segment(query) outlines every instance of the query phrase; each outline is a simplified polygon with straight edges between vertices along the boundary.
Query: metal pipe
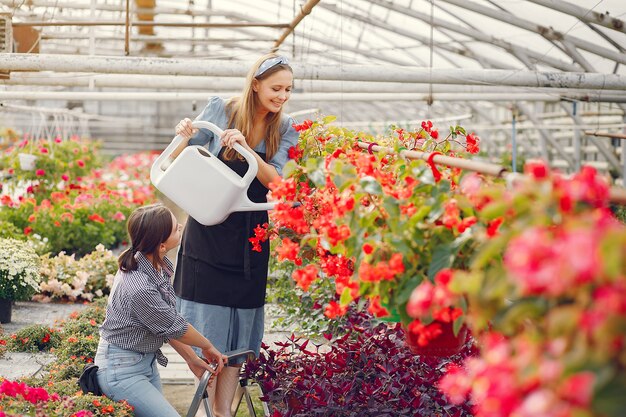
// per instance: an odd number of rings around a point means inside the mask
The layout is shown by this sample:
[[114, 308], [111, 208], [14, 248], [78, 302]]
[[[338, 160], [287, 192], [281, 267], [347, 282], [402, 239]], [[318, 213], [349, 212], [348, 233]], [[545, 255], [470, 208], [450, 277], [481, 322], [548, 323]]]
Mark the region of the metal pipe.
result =
[[[614, 133], [606, 132], [588, 131], [584, 131], [584, 134], [588, 136], [602, 137], [615, 139], [626, 140], [626, 134]], [[625, 122], [626, 124], [626, 119]]]
[[[190, 7], [186, 8], [158, 7], [152, 8], [136, 8], [134, 11], [139, 14], [160, 15], [173, 14], [171, 15], [200, 16], [229, 16], [228, 12], [216, 12], [208, 10]], [[78, 9], [89, 9], [91, 6], [84, 3], [72, 3], [65, 1], [61, 4], [56, 0], [29, 0], [26, 2], [23, 0], [0, 0], [0, 4], [8, 6], [15, 9], [22, 6], [47, 7], [57, 8], [62, 6], [65, 10]], [[97, 10], [111, 12], [125, 12], [125, 7], [119, 4], [108, 4], [100, 2]]]
[[[229, 37], [217, 38], [213, 37], [209, 39], [199, 39], [191, 37], [174, 37], [156, 36], [134, 35], [131, 40], [135, 42], [179, 42], [187, 44], [192, 43], [200, 44], [205, 43], [224, 43], [247, 42], [266, 42], [273, 41], [274, 38], [264, 37], [235, 38]], [[85, 39], [84, 33], [66, 33], [48, 32], [41, 35], [42, 40], [62, 39], [81, 40]], [[124, 41], [125, 37], [112, 34], [110, 35], [101, 35], [95, 36], [96, 40], [111, 41]]]
[[308, 0], [306, 4], [302, 6], [300, 12], [289, 25], [281, 35], [275, 42], [272, 49], [274, 51], [278, 50], [283, 41], [293, 32], [295, 28], [306, 16], [310, 14], [313, 8], [318, 4], [320, 0]]
[[[521, 87], [546, 87], [626, 90], [626, 76], [614, 74], [588, 73], [572, 73], [505, 70], [437, 69], [431, 72], [429, 68], [415, 67], [344, 65], [340, 68], [326, 65], [295, 64], [291, 66], [301, 79], [345, 80], [381, 82], [428, 83], [516, 86]], [[0, 54], [0, 70], [19, 71], [37, 71], [50, 70], [62, 72], [90, 72], [162, 75], [231, 76], [244, 77], [252, 63], [245, 61], [210, 61], [202, 60], [202, 65], [197, 65], [200, 61], [196, 59], [170, 58], [92, 56], [82, 56], [45, 54]]]
[[[506, 168], [500, 165], [447, 156], [439, 154], [432, 155], [432, 153], [424, 152], [403, 150], [397, 153], [394, 148], [375, 145], [365, 142], [357, 142], [358, 146], [362, 149], [378, 152], [384, 152], [387, 154], [395, 154], [408, 159], [420, 159], [425, 161], [432, 160], [434, 163], [492, 176], [506, 178], [513, 175], [513, 179], [518, 178], [522, 178], [524, 174], [512, 173], [508, 172]], [[626, 206], [626, 189], [619, 187], [611, 187], [610, 192], [609, 201]]]
[[[132, 21], [131, 26], [154, 26], [165, 27], [218, 28], [258, 27], [281, 28], [286, 28], [290, 24], [276, 23], [262, 23], [252, 22], [230, 23], [205, 23], [207, 22], [193, 23], [163, 22], [150, 22]], [[18, 27], [22, 26], [27, 27], [38, 26], [36, 27], [55, 26], [123, 26], [127, 23], [118, 21], [32, 21], [28, 22], [13, 22], [11, 26]]]
[[572, 3], [559, 0], [529, 0], [532, 2], [577, 18], [586, 23], [596, 24], [619, 32], [626, 33], [626, 27], [623, 20], [611, 16], [607, 13], [599, 13], [579, 6]]
[[[244, 83], [244, 77], [234, 77], [175, 76], [155, 75], [148, 77], [137, 74], [97, 74], [73, 73], [23, 72], [12, 72], [9, 79], [0, 79], [0, 85], [87, 87], [153, 89], [182, 89], [231, 91], [241, 89]], [[295, 93], [343, 92], [380, 93], [429, 93], [429, 84], [419, 83], [364, 82], [360, 81], [306, 80], [295, 78]], [[492, 93], [521, 94], [530, 92], [527, 88], [519, 87], [480, 85], [462, 85], [432, 84], [433, 93]], [[574, 94], [583, 95], [597, 95], [597, 90], [590, 90], [559, 88], [533, 88], [532, 92], [556, 95], [569, 96]], [[610, 96], [619, 94], [620, 90], [606, 90], [602, 93]], [[562, 113], [550, 115], [556, 117], [564, 117]], [[613, 113], [623, 115], [620, 110]]]
[[[414, 160], [419, 159], [427, 161], [431, 158], [434, 163], [462, 169], [480, 173], [487, 175], [498, 177], [502, 176], [507, 170], [504, 166], [487, 163], [437, 154], [433, 156], [430, 152], [426, 152], [403, 150], [398, 153], [399, 156]], [[366, 150], [370, 150], [377, 152], [384, 152], [388, 154], [396, 154], [395, 148], [381, 146], [359, 141], [357, 143], [360, 148]]]
[[[544, 102], [557, 102], [561, 101], [560, 97], [546, 94], [510, 94], [505, 93], [495, 94], [480, 94], [472, 93], [468, 94], [446, 93], [436, 94], [432, 96], [428, 94], [396, 93], [308, 93], [292, 95], [291, 101], [307, 101], [311, 102], [322, 101], [349, 102], [372, 101], [381, 102], [385, 101], [394, 102], [413, 101], [428, 102], [432, 99], [442, 102], [455, 102], [496, 101], [509, 102], [513, 101]], [[0, 91], [0, 100], [82, 100], [105, 101], [117, 100], [140, 101], [174, 101], [203, 100], [207, 98], [208, 92], [101, 92], [63, 91]], [[604, 102], [620, 101], [626, 99], [623, 95], [614, 96], [602, 95], [600, 99]], [[237, 91], [230, 91], [226, 93], [220, 90], [219, 95], [238, 95]]]

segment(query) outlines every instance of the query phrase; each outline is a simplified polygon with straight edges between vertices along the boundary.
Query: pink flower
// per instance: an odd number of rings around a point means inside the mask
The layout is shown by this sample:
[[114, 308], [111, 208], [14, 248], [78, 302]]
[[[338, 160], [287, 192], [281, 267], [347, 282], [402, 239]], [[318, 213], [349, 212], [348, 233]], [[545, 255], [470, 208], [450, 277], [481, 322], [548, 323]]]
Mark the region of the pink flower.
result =
[[44, 169], [37, 169], [36, 171], [36, 175], [39, 176], [44, 176], [46, 173]]
[[566, 379], [561, 385], [559, 390], [561, 397], [576, 405], [583, 407], [588, 407], [591, 401], [593, 390], [593, 384], [595, 380], [595, 375], [591, 372], [581, 372], [573, 375]]
[[40, 152], [43, 154], [48, 154], [49, 152], [47, 148], [43, 147], [41, 149], [40, 147]]
[[429, 281], [424, 281], [414, 289], [407, 304], [406, 310], [408, 315], [413, 318], [417, 318], [422, 317], [428, 314], [432, 305], [433, 301], [434, 285]]
[[471, 380], [465, 371], [459, 366], [453, 363], [451, 363], [447, 368], [445, 375], [438, 381], [438, 387], [445, 395], [451, 403], [459, 405], [463, 403], [468, 397], [471, 387]]
[[85, 162], [82, 160], [77, 160], [77, 165], [82, 168], [85, 166]]
[[69, 176], [66, 174], [62, 174], [61, 178], [62, 178], [63, 181], [67, 181], [69, 180]]
[[530, 175], [536, 179], [543, 179], [547, 177], [549, 172], [549, 169], [544, 161], [539, 160], [535, 161], [530, 161], [525, 164], [524, 169], [525, 174]]
[[122, 212], [118, 211], [113, 215], [113, 219], [120, 222], [125, 220], [126, 218], [124, 214]]

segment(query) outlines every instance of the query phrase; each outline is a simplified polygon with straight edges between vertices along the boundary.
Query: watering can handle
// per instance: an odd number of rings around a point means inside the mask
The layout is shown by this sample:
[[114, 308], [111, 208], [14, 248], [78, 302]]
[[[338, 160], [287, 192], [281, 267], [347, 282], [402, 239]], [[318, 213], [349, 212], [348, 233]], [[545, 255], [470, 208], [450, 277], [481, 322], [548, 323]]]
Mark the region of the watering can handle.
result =
[[[242, 146], [237, 143], [232, 148], [242, 155], [248, 163], [249, 167], [242, 179], [243, 183], [247, 186], [254, 180], [258, 171], [258, 164], [254, 156]], [[196, 128], [205, 128], [210, 130], [216, 135], [218, 139], [222, 136], [223, 130], [214, 124], [210, 122], [204, 121], [192, 121], [192, 126]]]

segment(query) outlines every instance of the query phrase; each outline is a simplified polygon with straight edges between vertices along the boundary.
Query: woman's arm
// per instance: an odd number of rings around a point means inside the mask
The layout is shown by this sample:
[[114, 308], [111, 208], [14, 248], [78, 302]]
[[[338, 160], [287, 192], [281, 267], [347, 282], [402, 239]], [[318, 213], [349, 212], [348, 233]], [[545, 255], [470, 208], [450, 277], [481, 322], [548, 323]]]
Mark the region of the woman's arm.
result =
[[[200, 377], [205, 370], [215, 373], [219, 373], [222, 369], [228, 358], [222, 354], [213, 346], [211, 342], [202, 335], [190, 324], [189, 324], [186, 332], [179, 338], [169, 340], [170, 345], [179, 353], [188, 364], [193, 373]], [[210, 363], [218, 365], [215, 369], [206, 363], [197, 356], [190, 346], [200, 347], [203, 355]]]

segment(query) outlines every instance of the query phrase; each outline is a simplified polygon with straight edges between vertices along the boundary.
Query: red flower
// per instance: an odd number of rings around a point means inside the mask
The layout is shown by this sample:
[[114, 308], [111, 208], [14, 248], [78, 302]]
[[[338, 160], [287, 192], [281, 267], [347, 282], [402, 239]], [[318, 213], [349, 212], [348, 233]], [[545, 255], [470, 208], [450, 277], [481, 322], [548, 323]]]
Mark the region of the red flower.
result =
[[36, 171], [36, 175], [39, 176], [44, 176], [46, 174], [45, 171], [46, 170], [41, 169], [37, 169]]
[[81, 160], [77, 160], [77, 165], [82, 168], [85, 166], [85, 162]]
[[292, 274], [292, 278], [296, 281], [297, 285], [301, 287], [305, 291], [307, 291], [311, 283], [317, 279], [318, 275], [318, 270], [315, 265], [309, 264], [304, 269], [295, 270]]
[[373, 252], [374, 248], [371, 244], [367, 243], [363, 245], [363, 249], [362, 247], [364, 253], [369, 255], [370, 254]]
[[294, 129], [298, 132], [300, 132], [304, 131], [308, 129], [312, 126], [313, 122], [312, 121], [307, 119], [308, 120], [304, 120], [302, 124], [294, 124], [292, 125]]
[[23, 230], [24, 235], [30, 235], [28, 234], [32, 233], [33, 229], [32, 227], [28, 226]]
[[105, 223], [105, 220], [99, 215], [95, 213], [88, 217], [89, 220], [103, 224]]
[[291, 146], [288, 151], [288, 155], [290, 159], [298, 160], [301, 159], [305, 151], [301, 149], [297, 146]]
[[472, 154], [475, 154], [479, 152], [479, 141], [480, 141], [479, 137], [474, 134], [475, 133], [471, 133], [466, 136], [466, 151]]
[[547, 177], [549, 170], [545, 162], [541, 161], [530, 161], [525, 164], [524, 169], [524, 174], [530, 175], [536, 179], [543, 179]]
[[69, 180], [69, 176], [66, 174], [62, 174], [61, 179], [62, 177], [63, 181], [67, 181]]
[[278, 261], [290, 260], [295, 262], [297, 258], [300, 248], [299, 244], [290, 240], [289, 238], [283, 238], [281, 244], [275, 249], [278, 254]]
[[370, 303], [368, 307], [368, 311], [374, 315], [376, 317], [385, 317], [390, 315], [389, 311], [384, 307], [381, 305], [380, 301], [380, 297], [381, 296], [377, 295], [371, 298], [370, 299]]
[[341, 316], [345, 315], [347, 311], [347, 306], [342, 306], [338, 303], [334, 301], [331, 301], [326, 307], [324, 313], [325, 316], [331, 319]]

